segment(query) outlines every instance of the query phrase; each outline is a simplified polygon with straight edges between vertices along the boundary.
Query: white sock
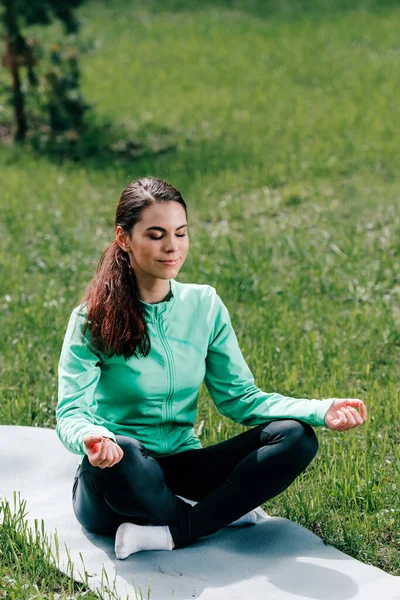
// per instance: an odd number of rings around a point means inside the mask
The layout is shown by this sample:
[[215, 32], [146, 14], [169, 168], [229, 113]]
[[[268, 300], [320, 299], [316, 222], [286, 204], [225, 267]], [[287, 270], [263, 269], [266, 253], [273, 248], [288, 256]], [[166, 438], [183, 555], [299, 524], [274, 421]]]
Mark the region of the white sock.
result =
[[[263, 517], [268, 517], [267, 513], [260, 507], [250, 511], [238, 519], [234, 521], [226, 526], [239, 526], [256, 523], [259, 519], [258, 515], [260, 515], [260, 519]], [[193, 506], [198, 503], [197, 502], [186, 498], [181, 496], [177, 496]]]
[[257, 521], [257, 516], [255, 511], [253, 509], [238, 519], [226, 525], [229, 526], [240, 526], [250, 524], [255, 524]]
[[146, 550], [173, 550], [172, 546], [173, 540], [168, 526], [137, 525], [132, 523], [127, 522], [121, 524], [116, 531], [115, 542], [115, 554], [118, 559], [124, 559], [133, 553]]

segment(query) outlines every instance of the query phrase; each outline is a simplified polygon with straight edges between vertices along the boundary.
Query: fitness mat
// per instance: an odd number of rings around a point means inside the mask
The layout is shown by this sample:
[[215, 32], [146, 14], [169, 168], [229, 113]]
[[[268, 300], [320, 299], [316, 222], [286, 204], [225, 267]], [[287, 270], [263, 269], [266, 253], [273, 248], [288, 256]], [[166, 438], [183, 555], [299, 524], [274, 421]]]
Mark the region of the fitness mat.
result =
[[[56, 557], [58, 545], [58, 567], [79, 582], [86, 580], [91, 589], [101, 591], [106, 599], [105, 584], [112, 590], [111, 599], [134, 600], [144, 598], [152, 600], [190, 600], [194, 598], [202, 600], [361, 600], [400, 600], [400, 578], [390, 575], [375, 567], [364, 564], [326, 544], [316, 535], [305, 528], [285, 518], [269, 517], [254, 524], [240, 527], [225, 527], [214, 534], [199, 539], [190, 546], [172, 551], [149, 551], [136, 553], [122, 561], [116, 559], [114, 552], [114, 536], [106, 536], [90, 533], [79, 524], [74, 515], [71, 502], [73, 477], [80, 457], [69, 452], [63, 447], [54, 430], [46, 428], [3, 425], [0, 429], [0, 497], [7, 499], [13, 512], [15, 495], [26, 502], [26, 520], [34, 532], [34, 519], [42, 526]], [[56, 532], [58, 544], [53, 540]]]

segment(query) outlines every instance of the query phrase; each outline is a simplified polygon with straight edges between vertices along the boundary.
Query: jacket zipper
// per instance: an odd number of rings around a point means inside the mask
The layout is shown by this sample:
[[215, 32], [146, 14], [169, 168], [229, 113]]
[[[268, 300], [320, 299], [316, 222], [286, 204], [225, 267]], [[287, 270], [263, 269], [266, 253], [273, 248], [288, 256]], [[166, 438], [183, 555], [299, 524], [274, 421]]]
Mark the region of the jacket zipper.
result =
[[[175, 388], [176, 382], [173, 353], [169, 345], [164, 331], [162, 317], [156, 320], [156, 322], [161, 344], [164, 350], [166, 358], [168, 379], [168, 392], [165, 400], [165, 404], [163, 404], [163, 419], [165, 414], [165, 418], [163, 422], [168, 422], [172, 416], [172, 405], [171, 401]], [[161, 423], [160, 428], [160, 432], [163, 439], [164, 447], [164, 451], [168, 451], [168, 442], [163, 431]]]

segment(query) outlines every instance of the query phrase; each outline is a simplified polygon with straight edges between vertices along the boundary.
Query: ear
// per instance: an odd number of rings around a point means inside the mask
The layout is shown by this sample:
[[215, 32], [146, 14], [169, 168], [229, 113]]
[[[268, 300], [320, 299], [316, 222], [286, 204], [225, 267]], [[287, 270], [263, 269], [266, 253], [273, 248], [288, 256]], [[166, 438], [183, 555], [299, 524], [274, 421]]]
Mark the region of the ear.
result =
[[128, 252], [130, 251], [130, 246], [126, 243], [127, 235], [124, 231], [121, 226], [117, 226], [115, 234], [116, 234], [116, 240], [119, 246], [123, 251]]

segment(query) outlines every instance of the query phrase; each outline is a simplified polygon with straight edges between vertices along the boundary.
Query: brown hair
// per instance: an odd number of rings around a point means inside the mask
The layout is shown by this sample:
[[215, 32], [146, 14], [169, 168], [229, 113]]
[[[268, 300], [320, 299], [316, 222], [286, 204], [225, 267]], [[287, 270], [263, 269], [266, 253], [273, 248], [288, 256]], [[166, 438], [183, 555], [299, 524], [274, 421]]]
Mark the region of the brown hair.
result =
[[[86, 319], [82, 329], [84, 336], [90, 321], [90, 341], [97, 349], [110, 355], [117, 354], [124, 354], [126, 360], [134, 354], [137, 358], [139, 353], [146, 357], [151, 348], [143, 307], [140, 301], [139, 291], [135, 274], [131, 266], [128, 253], [121, 249], [115, 239], [104, 251], [99, 261], [95, 275], [88, 285], [81, 299], [81, 303], [87, 303]], [[141, 220], [142, 211], [156, 202], [177, 201], [183, 206], [187, 217], [187, 209], [186, 204], [179, 191], [165, 181], [151, 177], [145, 177], [132, 182], [122, 191], [116, 212], [115, 229], [120, 225], [130, 238], [134, 225]]]

